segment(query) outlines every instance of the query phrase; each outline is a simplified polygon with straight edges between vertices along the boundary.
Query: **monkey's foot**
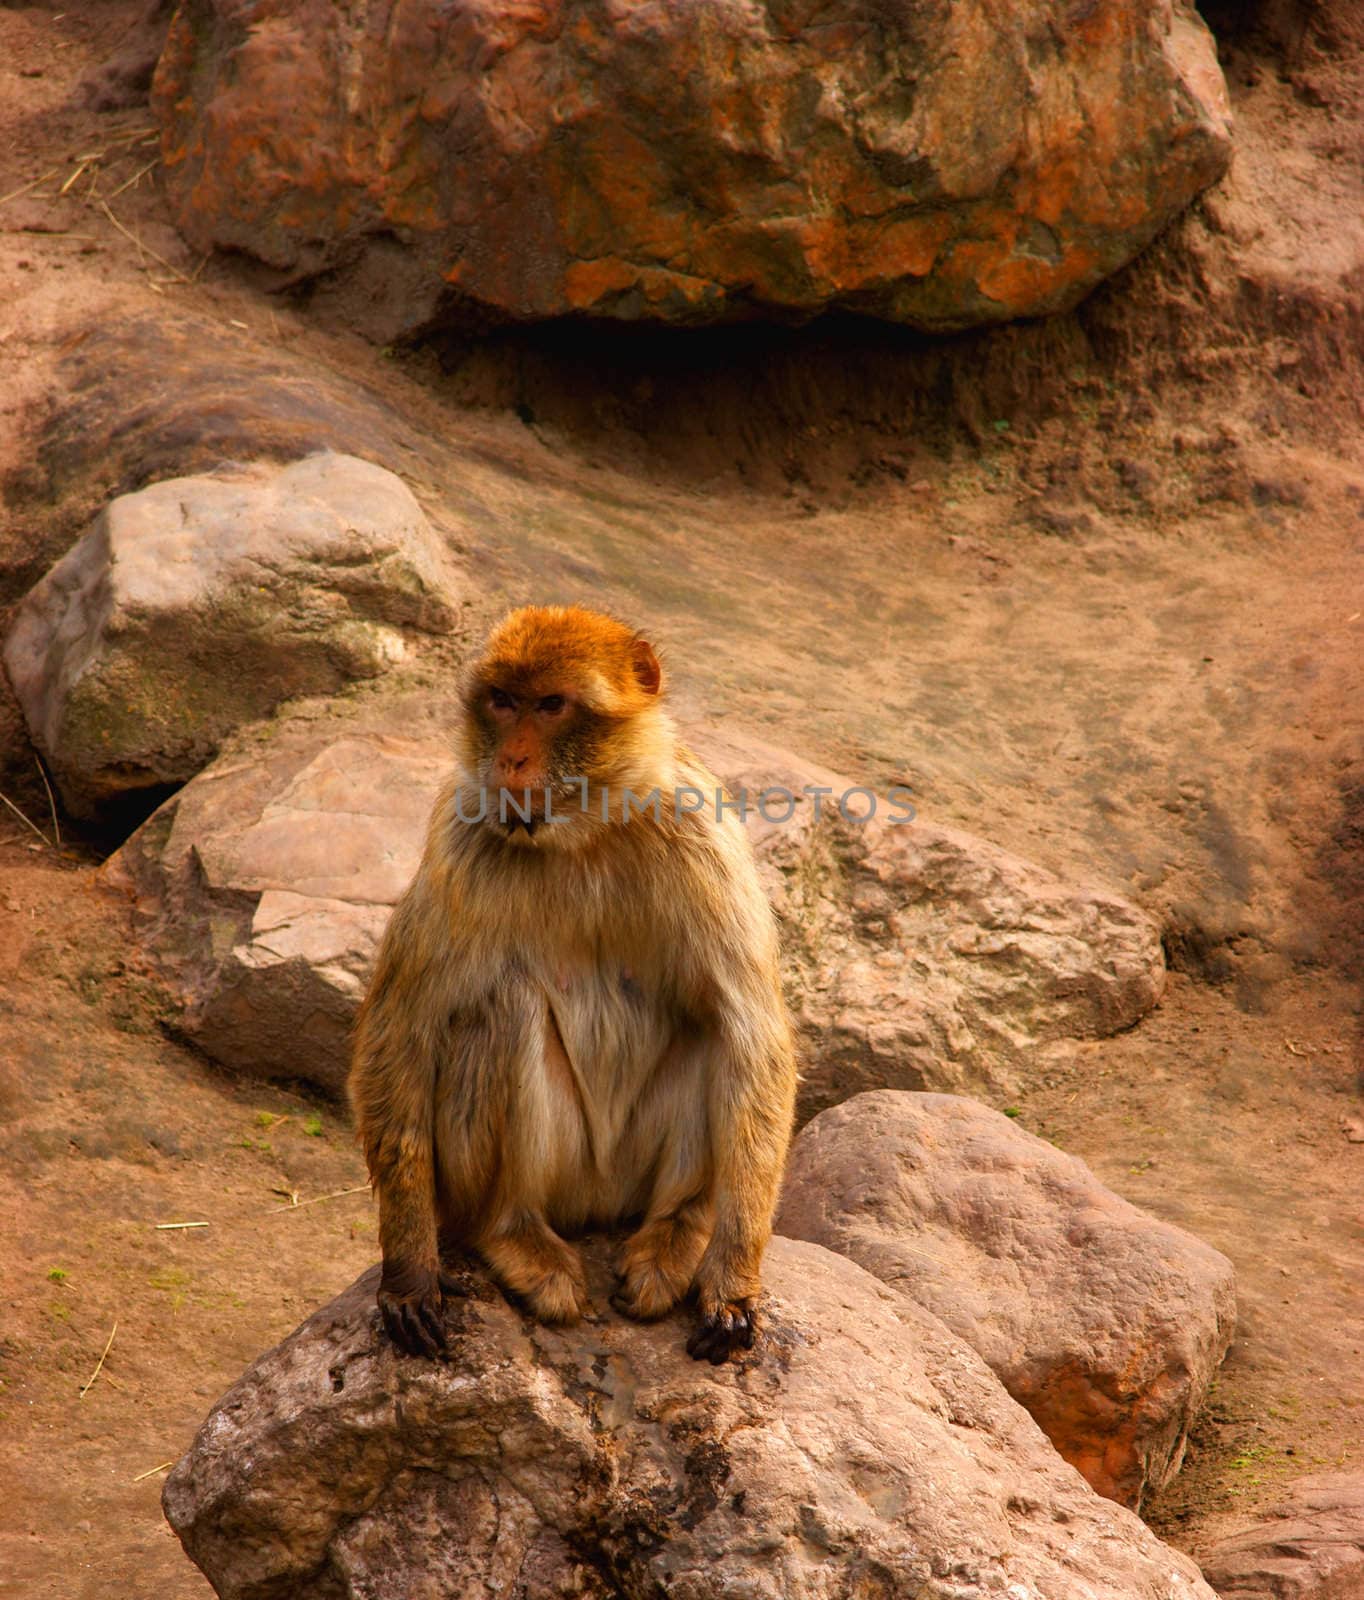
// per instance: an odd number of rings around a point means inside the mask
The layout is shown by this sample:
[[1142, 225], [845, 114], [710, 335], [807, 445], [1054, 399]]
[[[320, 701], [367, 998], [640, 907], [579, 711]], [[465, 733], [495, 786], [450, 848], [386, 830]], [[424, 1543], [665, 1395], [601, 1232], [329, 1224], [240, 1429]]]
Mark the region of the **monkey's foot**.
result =
[[646, 1224], [625, 1243], [619, 1263], [619, 1286], [610, 1301], [618, 1312], [635, 1320], [650, 1321], [663, 1317], [687, 1294], [706, 1242], [706, 1234], [697, 1224], [684, 1217], [668, 1217]]
[[753, 1346], [757, 1328], [757, 1315], [753, 1299], [722, 1302], [716, 1309], [703, 1315], [699, 1326], [688, 1340], [686, 1348], [689, 1355], [698, 1360], [707, 1360], [717, 1366], [724, 1363], [730, 1355], [750, 1350]]
[[442, 1316], [444, 1295], [461, 1293], [458, 1283], [443, 1272], [386, 1262], [383, 1269], [377, 1300], [382, 1323], [392, 1343], [402, 1353], [436, 1360], [446, 1352], [448, 1340]]
[[654, 1266], [623, 1274], [618, 1285], [610, 1298], [611, 1305], [620, 1314], [632, 1320], [650, 1322], [663, 1318], [684, 1296], [687, 1285], [684, 1280], [680, 1285], [666, 1276]]
[[527, 1230], [483, 1243], [482, 1254], [506, 1290], [524, 1303], [540, 1322], [560, 1324], [577, 1323], [589, 1308], [585, 1274], [579, 1253], [546, 1226], [541, 1230]]

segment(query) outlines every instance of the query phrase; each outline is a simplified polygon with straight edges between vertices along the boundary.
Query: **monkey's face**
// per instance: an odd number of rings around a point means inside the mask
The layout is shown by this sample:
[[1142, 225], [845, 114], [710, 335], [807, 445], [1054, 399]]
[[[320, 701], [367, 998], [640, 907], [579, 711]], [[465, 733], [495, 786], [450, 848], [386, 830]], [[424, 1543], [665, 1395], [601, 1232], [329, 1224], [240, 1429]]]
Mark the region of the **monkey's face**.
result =
[[565, 788], [573, 775], [565, 761], [575, 743], [573, 734], [581, 719], [582, 706], [569, 685], [554, 687], [513, 680], [515, 687], [494, 682], [486, 684], [474, 712], [480, 734], [481, 768], [492, 820], [514, 845], [533, 846], [540, 829], [554, 827], [555, 799], [560, 801], [558, 809], [567, 815]]
[[653, 776], [651, 728], [657, 726], [661, 670], [650, 646], [622, 624], [575, 609], [535, 608], [512, 614], [494, 634], [465, 686], [463, 742], [466, 771], [482, 792], [475, 801], [481, 823], [515, 849], [575, 848], [600, 831], [625, 788]]

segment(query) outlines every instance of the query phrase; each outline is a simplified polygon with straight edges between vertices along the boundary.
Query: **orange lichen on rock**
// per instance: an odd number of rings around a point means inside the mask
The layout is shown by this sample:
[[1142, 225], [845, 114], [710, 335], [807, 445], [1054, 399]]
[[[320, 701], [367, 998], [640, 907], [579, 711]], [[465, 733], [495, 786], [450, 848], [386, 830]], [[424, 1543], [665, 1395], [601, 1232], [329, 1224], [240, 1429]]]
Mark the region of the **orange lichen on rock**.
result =
[[1007, 305], [1025, 306], [1039, 299], [1063, 296], [1071, 289], [1086, 282], [1095, 267], [1095, 255], [1081, 244], [1069, 246], [1058, 261], [1014, 252], [996, 261], [979, 272], [976, 280], [981, 292], [991, 299]]
[[564, 272], [564, 295], [569, 306], [576, 310], [589, 310], [609, 296], [635, 287], [639, 281], [639, 269], [616, 258], [600, 258], [595, 260], [572, 262]]
[[656, 268], [640, 268], [611, 257], [592, 261], [572, 262], [564, 272], [565, 297], [573, 309], [586, 313], [608, 313], [616, 298], [632, 291], [648, 306], [683, 310], [704, 305], [710, 289], [704, 280]]
[[[182, 0], [158, 71], [153, 102], [162, 131], [165, 186], [180, 225], [196, 247], [244, 250], [292, 274], [383, 277], [386, 295], [365, 297], [385, 339], [457, 316], [532, 318], [587, 314], [668, 322], [802, 316], [841, 306], [936, 331], [1064, 309], [1127, 260], [1226, 166], [1230, 147], [1225, 97], [1212, 41], [1188, 0], [1105, 0], [1078, 18], [1059, 0], [1003, 16], [988, 0], [954, 0], [947, 36], [931, 38], [916, 15], [862, 0], [836, 0], [805, 27], [772, 0], [694, 7], [532, 0], [451, 8], [435, 0], [379, 0], [357, 9], [317, 0]], [[392, 271], [395, 246], [411, 255], [411, 268]]]
[[796, 231], [813, 282], [826, 294], [836, 285], [844, 294], [905, 277], [922, 277], [931, 272], [941, 247], [952, 231], [952, 219], [944, 212], [935, 212], [884, 222], [872, 221], [850, 226], [845, 218], [830, 214], [801, 224]]

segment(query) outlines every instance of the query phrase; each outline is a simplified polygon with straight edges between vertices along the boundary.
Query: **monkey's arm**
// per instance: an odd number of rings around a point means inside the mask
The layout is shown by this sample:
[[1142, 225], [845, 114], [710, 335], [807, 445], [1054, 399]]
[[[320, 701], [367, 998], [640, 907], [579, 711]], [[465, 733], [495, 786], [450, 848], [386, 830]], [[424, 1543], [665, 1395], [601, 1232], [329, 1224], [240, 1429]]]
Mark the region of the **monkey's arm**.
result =
[[792, 1127], [796, 1082], [795, 1058], [777, 973], [775, 937], [765, 899], [754, 881], [747, 900], [747, 938], [720, 957], [724, 970], [717, 973], [707, 1091], [713, 1165], [713, 1231], [694, 1279], [702, 1322], [686, 1346], [693, 1357], [719, 1364], [733, 1351], [753, 1344], [755, 1301], [760, 1290], [760, 1261], [770, 1232]]
[[349, 1087], [356, 1123], [380, 1207], [380, 1238], [383, 1261], [378, 1303], [384, 1325], [396, 1346], [410, 1353], [436, 1357], [446, 1345], [441, 1313], [442, 1285], [437, 1240], [434, 1132], [434, 1100], [448, 1007], [441, 993], [449, 981], [439, 954], [444, 944], [427, 888], [420, 876], [396, 909], [382, 941], [375, 972], [358, 1021]]

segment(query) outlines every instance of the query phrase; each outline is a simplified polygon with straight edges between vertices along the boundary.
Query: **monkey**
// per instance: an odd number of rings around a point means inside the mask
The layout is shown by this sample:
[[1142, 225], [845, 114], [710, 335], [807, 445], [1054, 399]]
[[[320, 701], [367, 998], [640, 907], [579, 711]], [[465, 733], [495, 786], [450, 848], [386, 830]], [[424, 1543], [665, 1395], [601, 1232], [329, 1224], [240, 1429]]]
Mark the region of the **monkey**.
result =
[[622, 622], [579, 607], [522, 607], [503, 618], [463, 677], [454, 773], [436, 798], [420, 867], [389, 920], [355, 1030], [349, 1095], [380, 1210], [380, 1321], [399, 1351], [435, 1359], [445, 1353], [443, 1249], [481, 1258], [508, 1296], [545, 1324], [574, 1324], [590, 1307], [576, 1235], [626, 1226], [611, 1304], [629, 1318], [654, 1322], [690, 1296], [700, 1315], [685, 1345], [691, 1357], [718, 1365], [754, 1347], [761, 1267], [792, 1129], [797, 1068], [780, 982], [776, 925], [743, 827], [712, 773], [680, 742], [663, 702], [663, 668], [649, 640]]

